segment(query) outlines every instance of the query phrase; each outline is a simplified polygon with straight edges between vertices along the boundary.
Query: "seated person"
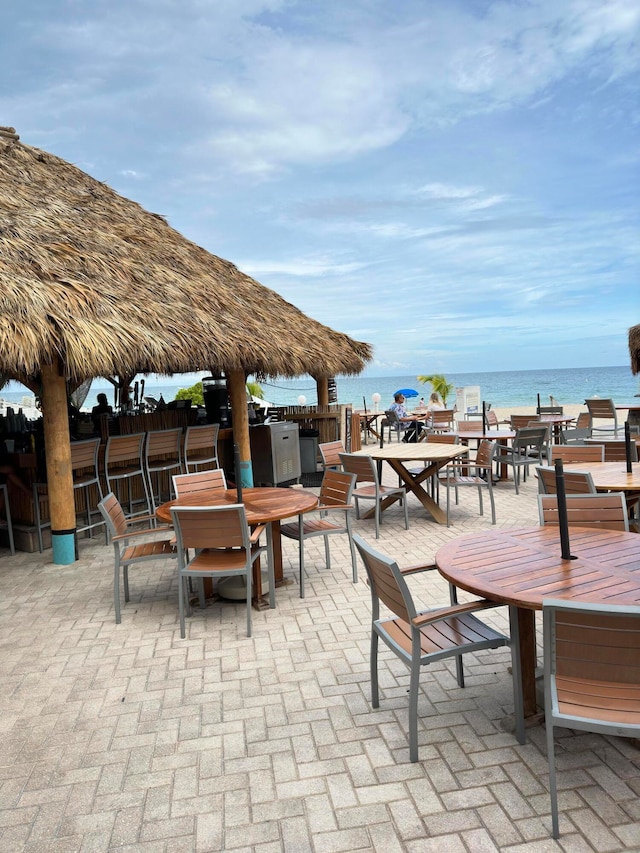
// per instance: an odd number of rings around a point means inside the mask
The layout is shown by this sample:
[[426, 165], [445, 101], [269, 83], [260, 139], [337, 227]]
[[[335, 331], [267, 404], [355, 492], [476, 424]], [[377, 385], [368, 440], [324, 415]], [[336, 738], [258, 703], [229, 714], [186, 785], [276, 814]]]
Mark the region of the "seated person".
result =
[[404, 405], [405, 399], [403, 395], [398, 393], [394, 395], [394, 403], [389, 407], [389, 411], [394, 411], [400, 422], [400, 429], [406, 432], [402, 440], [405, 442], [412, 441], [417, 441], [419, 435], [423, 425], [414, 417], [408, 413]]
[[429, 413], [435, 410], [444, 410], [445, 407], [440, 398], [437, 392], [433, 392], [430, 396], [428, 404], [426, 408]]

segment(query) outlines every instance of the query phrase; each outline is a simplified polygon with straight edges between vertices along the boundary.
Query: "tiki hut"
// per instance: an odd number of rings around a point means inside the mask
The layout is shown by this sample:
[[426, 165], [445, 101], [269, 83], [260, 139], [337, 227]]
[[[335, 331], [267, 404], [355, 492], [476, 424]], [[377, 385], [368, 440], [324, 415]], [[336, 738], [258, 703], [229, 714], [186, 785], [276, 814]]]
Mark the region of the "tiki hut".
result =
[[[286, 377], [312, 374], [321, 386], [331, 374], [358, 374], [371, 357], [371, 348], [309, 318], [274, 292], [238, 270], [232, 263], [212, 255], [171, 228], [163, 217], [150, 213], [62, 159], [22, 143], [13, 128], [0, 128], [0, 374], [41, 392], [53, 532], [75, 528], [67, 414], [67, 387], [97, 376], [129, 376], [151, 372], [170, 374], [200, 371], [225, 372], [230, 378], [232, 406], [242, 407], [246, 374]], [[250, 459], [248, 428], [242, 417], [233, 422], [242, 460]]]
[[631, 368], [633, 375], [638, 375], [640, 372], [640, 325], [635, 325], [629, 329], [628, 341], [631, 364]]

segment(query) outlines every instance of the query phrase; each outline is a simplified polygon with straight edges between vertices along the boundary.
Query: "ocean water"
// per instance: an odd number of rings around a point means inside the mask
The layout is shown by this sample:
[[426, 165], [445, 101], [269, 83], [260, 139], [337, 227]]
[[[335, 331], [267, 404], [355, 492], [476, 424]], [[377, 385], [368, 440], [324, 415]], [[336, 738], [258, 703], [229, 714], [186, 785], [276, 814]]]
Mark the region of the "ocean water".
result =
[[[549, 405], [551, 395], [559, 405], [582, 404], [587, 397], [613, 398], [617, 405], [639, 401], [640, 377], [633, 377], [629, 366], [446, 374], [446, 379], [455, 387], [480, 386], [480, 398], [495, 407], [536, 406], [539, 393], [541, 405]], [[372, 394], [380, 393], [380, 409], [386, 408], [393, 400], [393, 393], [400, 389], [409, 388], [418, 391], [418, 397], [408, 400], [409, 408], [418, 403], [419, 397], [428, 398], [432, 386], [419, 383], [415, 375], [390, 377], [337, 377], [338, 402], [352, 405], [356, 408], [374, 408]], [[297, 405], [300, 397], [304, 396], [308, 405], [317, 404], [315, 380], [307, 376], [293, 380], [278, 380], [261, 383], [264, 399], [276, 405]], [[164, 382], [146, 379], [145, 395], [159, 398], [161, 394], [166, 402], [173, 400], [178, 390], [192, 383], [178, 383], [175, 376]], [[16, 383], [9, 383], [0, 390], [0, 397], [16, 408], [22, 405], [23, 396], [33, 397], [31, 392]], [[89, 409], [96, 404], [97, 393], [105, 392], [112, 403], [113, 387], [103, 380], [95, 380], [82, 408]], [[455, 389], [448, 401], [451, 406], [455, 401]]]

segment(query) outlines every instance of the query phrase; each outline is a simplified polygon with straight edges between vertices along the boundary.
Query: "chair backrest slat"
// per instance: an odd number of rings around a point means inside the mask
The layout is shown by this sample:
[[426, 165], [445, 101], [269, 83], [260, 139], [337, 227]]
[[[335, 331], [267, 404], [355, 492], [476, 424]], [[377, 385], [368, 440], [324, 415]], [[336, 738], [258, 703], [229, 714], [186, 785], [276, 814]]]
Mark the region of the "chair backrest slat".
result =
[[100, 437], [86, 440], [74, 442], [71, 443], [71, 465], [73, 471], [91, 467], [95, 469], [97, 465], [98, 454], [100, 442]]
[[179, 459], [182, 434], [182, 428], [176, 428], [164, 430], [155, 430], [147, 432], [146, 452], [147, 458], [158, 456], [169, 456]]
[[128, 528], [127, 520], [121, 504], [113, 493], [108, 493], [103, 500], [99, 502], [98, 507], [105, 521], [109, 534], [110, 538], [125, 533]]
[[105, 463], [107, 466], [114, 463], [140, 461], [142, 465], [142, 448], [146, 433], [134, 433], [128, 435], [112, 436], [107, 440], [105, 455]]
[[204, 471], [186, 474], [174, 475], [173, 480], [174, 489], [176, 496], [180, 497], [189, 494], [193, 494], [206, 491], [219, 491], [223, 494], [227, 489], [225, 473], [222, 469], [212, 469]]
[[589, 444], [591, 445], [552, 445], [551, 450], [551, 462], [555, 462], [556, 459], [561, 459], [566, 463], [595, 462], [600, 462], [604, 461], [604, 450], [601, 445]]
[[[604, 452], [604, 462], [615, 461], [626, 461], [626, 448], [625, 439], [620, 440], [607, 440], [599, 444], [595, 442], [590, 442], [590, 446], [602, 447]], [[631, 443], [631, 462], [638, 462], [637, 446], [633, 440]]]
[[540, 422], [540, 418], [537, 414], [527, 415], [511, 414], [510, 416], [511, 428], [517, 430]]
[[355, 474], [358, 482], [371, 482], [378, 483], [377, 471], [374, 462], [370, 456], [341, 453], [340, 457], [344, 471], [348, 473]]
[[249, 549], [248, 528], [243, 504], [235, 504], [221, 507], [172, 507], [171, 512], [178, 540], [178, 549], [201, 549], [242, 548]]
[[435, 433], [429, 432], [426, 437], [426, 441], [430, 443], [455, 444], [459, 444], [459, 436], [454, 434], [442, 433]]
[[[596, 489], [590, 472], [572, 471], [564, 470], [564, 475], [565, 491], [567, 495], [574, 494], [596, 494]], [[547, 466], [537, 466], [536, 472], [542, 485], [543, 493], [550, 494], [556, 494], [556, 474], [555, 467]]]
[[328, 469], [324, 474], [321, 486], [319, 498], [319, 503], [320, 507], [336, 506], [349, 504], [356, 479], [354, 474]]
[[406, 584], [396, 563], [386, 556], [376, 552], [360, 537], [356, 535], [353, 539], [364, 563], [370, 585], [373, 603], [374, 617], [378, 610], [377, 598], [398, 617], [408, 622], [416, 615], [415, 605]]
[[480, 442], [473, 465], [474, 464], [476, 468], [484, 468], [490, 471], [492, 467], [493, 460], [497, 447], [496, 442], [485, 439]]
[[[570, 526], [577, 526], [626, 531], [629, 531], [628, 518], [625, 498], [623, 493], [566, 495], [567, 518]], [[538, 495], [540, 521], [541, 525], [559, 523], [557, 498], [555, 494]]]
[[340, 453], [346, 452], [346, 448], [341, 440], [335, 440], [337, 441], [321, 443], [320, 442], [319, 447], [324, 468], [341, 468]]

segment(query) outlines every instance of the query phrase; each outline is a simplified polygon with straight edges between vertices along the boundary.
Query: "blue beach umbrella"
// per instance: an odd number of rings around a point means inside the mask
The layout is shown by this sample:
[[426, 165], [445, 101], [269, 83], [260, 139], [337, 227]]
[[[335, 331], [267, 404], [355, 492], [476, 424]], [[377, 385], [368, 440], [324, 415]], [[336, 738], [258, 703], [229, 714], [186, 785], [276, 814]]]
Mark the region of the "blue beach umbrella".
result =
[[417, 397], [419, 396], [419, 392], [413, 389], [406, 388], [404, 389], [399, 389], [398, 391], [394, 392], [394, 396], [401, 394], [406, 398]]

